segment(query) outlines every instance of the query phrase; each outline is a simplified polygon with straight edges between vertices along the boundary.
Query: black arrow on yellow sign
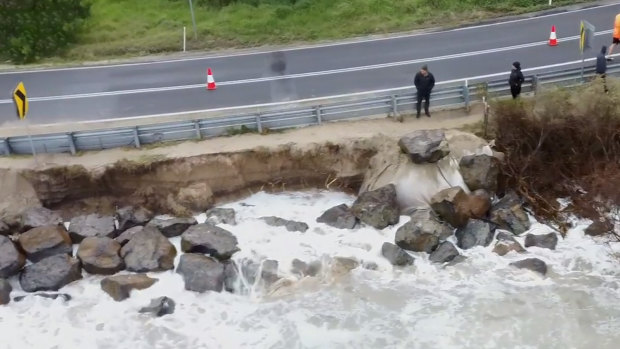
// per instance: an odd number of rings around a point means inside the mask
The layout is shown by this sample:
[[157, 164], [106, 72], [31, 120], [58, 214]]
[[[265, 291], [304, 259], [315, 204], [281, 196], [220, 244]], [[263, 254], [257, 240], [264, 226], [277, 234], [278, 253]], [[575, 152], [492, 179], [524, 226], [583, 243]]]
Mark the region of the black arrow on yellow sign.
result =
[[28, 106], [27, 93], [25, 88], [23, 82], [20, 82], [17, 86], [13, 92], [13, 97], [16, 107], [19, 118], [23, 120], [26, 116], [28, 111]]

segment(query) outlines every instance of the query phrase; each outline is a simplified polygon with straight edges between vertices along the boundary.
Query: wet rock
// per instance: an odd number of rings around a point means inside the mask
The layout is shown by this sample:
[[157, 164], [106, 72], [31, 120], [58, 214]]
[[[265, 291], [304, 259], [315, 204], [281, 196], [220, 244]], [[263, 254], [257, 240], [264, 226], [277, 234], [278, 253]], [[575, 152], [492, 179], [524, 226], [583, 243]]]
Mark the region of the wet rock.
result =
[[492, 207], [490, 213], [490, 220], [496, 224], [501, 228], [512, 232], [516, 235], [520, 235], [530, 228], [530, 223], [527, 214], [524, 210], [520, 198], [513, 192], [509, 192]]
[[375, 271], [379, 269], [379, 268], [378, 264], [372, 261], [365, 261], [362, 265], [363, 268], [369, 270]]
[[431, 208], [443, 219], [453, 226], [458, 228], [466, 225], [469, 218], [469, 212], [465, 209], [469, 200], [469, 196], [464, 191], [461, 187], [453, 187], [441, 191], [433, 196], [431, 199]]
[[115, 301], [121, 301], [130, 297], [131, 290], [142, 290], [151, 287], [158, 279], [151, 278], [144, 274], [130, 274], [126, 275], [119, 275], [107, 277], [102, 280], [100, 284], [103, 291], [110, 295]]
[[64, 254], [58, 254], [43, 259], [34, 264], [25, 267], [20, 276], [19, 282], [23, 290], [27, 292], [46, 291], [55, 291], [72, 282], [82, 278], [80, 264], [79, 260]]
[[21, 213], [20, 224], [22, 232], [35, 228], [47, 226], [62, 225], [63, 223], [62, 217], [57, 213], [46, 208], [42, 207], [32, 207], [27, 209]]
[[453, 235], [454, 229], [449, 225], [445, 223], [440, 220], [436, 213], [431, 210], [427, 209], [418, 209], [413, 212], [411, 216], [411, 221], [423, 232], [431, 234], [437, 236], [440, 240], [444, 240]]
[[298, 259], [293, 259], [293, 260], [291, 264], [291, 272], [294, 274], [301, 276], [305, 276], [308, 268], [308, 264], [305, 262]]
[[123, 246], [130, 241], [133, 236], [138, 232], [142, 231], [144, 229], [150, 229], [157, 232], [158, 231], [157, 229], [153, 227], [136, 226], [126, 230], [114, 239], [118, 242]]
[[27, 258], [32, 261], [36, 262], [53, 255], [62, 254], [72, 254], [72, 241], [64, 227], [65, 226], [53, 225], [34, 228], [20, 235], [18, 239], [18, 243], [21, 248], [26, 254]]
[[488, 246], [493, 239], [495, 227], [489, 223], [479, 220], [472, 219], [467, 223], [465, 227], [457, 229], [456, 234], [458, 246], [462, 249], [469, 249], [475, 246]]
[[429, 255], [429, 260], [434, 263], [444, 263], [449, 262], [455, 260], [456, 257], [460, 256], [460, 254], [456, 248], [452, 243], [448, 241], [444, 241]]
[[467, 202], [465, 210], [470, 218], [475, 218], [479, 219], [481, 218], [485, 218], [491, 207], [491, 198], [487, 191], [482, 189], [478, 189], [468, 196], [469, 198]]
[[127, 244], [122, 247], [120, 254], [124, 260], [127, 270], [137, 272], [159, 271], [170, 270], [174, 268], [174, 259], [177, 253], [176, 248], [158, 231], [154, 229], [143, 229], [135, 234]]
[[396, 232], [395, 239], [396, 245], [404, 249], [417, 252], [424, 252], [431, 253], [436, 248], [439, 243], [439, 238], [434, 231], [426, 231], [422, 229], [423, 227], [412, 220], [400, 227]]
[[273, 216], [259, 218], [264, 221], [268, 225], [276, 227], [285, 227], [288, 231], [295, 232], [295, 231], [300, 232], [306, 232], [309, 228], [307, 224], [303, 222], [288, 220]]
[[114, 238], [116, 234], [116, 230], [115, 226], [114, 217], [110, 216], [104, 216], [97, 214], [91, 214], [76, 217], [71, 220], [69, 227], [69, 234], [73, 243], [79, 243], [84, 239], [90, 237], [103, 237]]
[[449, 154], [450, 152], [443, 130], [419, 130], [410, 133], [400, 138], [398, 144], [402, 151], [410, 156], [411, 160], [416, 164], [429, 163], [434, 163], [440, 160]]
[[382, 246], [382, 254], [392, 265], [399, 266], [403, 266], [412, 265], [414, 262], [414, 258], [408, 254], [405, 250], [395, 245], [388, 242], [384, 242]]
[[12, 230], [9, 225], [2, 221], [0, 221], [0, 236], [7, 236], [12, 234]]
[[351, 211], [359, 220], [378, 229], [383, 229], [390, 225], [399, 223], [400, 213], [395, 186], [390, 184], [375, 190], [364, 192], [359, 196], [352, 206]]
[[500, 171], [500, 163], [498, 159], [492, 156], [483, 154], [481, 155], [470, 155], [462, 157], [459, 164], [460, 171], [465, 183], [471, 191], [482, 189], [493, 193], [497, 191], [498, 183], [498, 178]]
[[525, 240], [525, 247], [532, 247], [532, 246], [550, 249], [554, 251], [558, 242], [558, 238], [556, 234], [552, 232], [553, 233], [543, 234], [541, 235], [527, 234]]
[[219, 227], [207, 224], [199, 224], [189, 228], [187, 231], [182, 234], [181, 247], [184, 252], [191, 252], [208, 254], [216, 258], [221, 261], [230, 259], [233, 254], [239, 251], [237, 239], [233, 234], [226, 230]]
[[609, 233], [614, 229], [614, 225], [608, 220], [607, 219], [603, 219], [601, 220], [597, 220], [595, 221], [586, 228], [584, 232], [586, 235], [593, 236], [598, 236], [603, 235]]
[[59, 298], [61, 299], [65, 302], [72, 300], [72, 296], [68, 294], [64, 293], [37, 293], [33, 294], [14, 297], [12, 301], [18, 302], [22, 301], [28, 297], [37, 297], [55, 300]]
[[140, 309], [138, 313], [150, 313], [158, 317], [165, 316], [163, 315], [173, 314], [175, 310], [175, 303], [173, 299], [164, 296], [158, 298], [152, 299], [149, 305]]
[[334, 257], [331, 262], [331, 271], [333, 275], [343, 275], [360, 266], [360, 262], [353, 258], [341, 257]]
[[546, 276], [547, 270], [547, 266], [545, 262], [537, 258], [529, 258], [516, 262], [510, 263], [510, 265], [522, 269], [528, 269]]
[[341, 204], [333, 207], [324, 212], [321, 216], [315, 220], [319, 223], [323, 223], [338, 229], [354, 229], [357, 223], [357, 219], [349, 207], [345, 204]]
[[115, 215], [118, 222], [118, 230], [123, 231], [136, 226], [143, 226], [147, 224], [154, 216], [152, 212], [145, 208], [141, 207], [137, 208], [131, 206], [127, 206], [117, 210], [116, 215]]
[[223, 288], [225, 279], [225, 266], [221, 263], [214, 259], [200, 254], [192, 253], [184, 253], [181, 257], [176, 273], [182, 275], [184, 280], [186, 290], [202, 293], [208, 291], [212, 291], [221, 292]]
[[81, 261], [83, 269], [91, 274], [112, 275], [124, 269], [124, 263], [119, 254], [122, 246], [116, 241], [107, 237], [90, 237], [85, 239], [80, 243], [77, 254], [78, 259]]
[[12, 291], [12, 287], [8, 281], [4, 279], [0, 278], [0, 305], [5, 305], [9, 303], [10, 301], [10, 294]]
[[0, 236], [0, 279], [7, 278], [16, 274], [24, 267], [25, 263], [25, 257], [17, 248], [14, 244], [9, 238], [4, 236]]
[[497, 237], [497, 241], [493, 250], [493, 252], [497, 253], [498, 255], [503, 256], [507, 254], [512, 251], [519, 253], [523, 253], [527, 251], [521, 246], [521, 245], [514, 237], [511, 233], [503, 232], [503, 231], [498, 233]]
[[206, 211], [207, 219], [207, 223], [214, 225], [221, 224], [236, 225], [236, 217], [235, 210], [231, 208], [213, 208]]
[[274, 260], [266, 260], [262, 262], [261, 274], [261, 278], [266, 285], [270, 285], [274, 283], [280, 279], [278, 275], [278, 269], [279, 265], [278, 261]]
[[189, 228], [189, 227], [197, 224], [197, 221], [192, 217], [190, 218], [181, 218], [167, 219], [155, 218], [150, 221], [147, 225], [148, 226], [156, 227], [164, 236], [169, 238], [179, 236]]

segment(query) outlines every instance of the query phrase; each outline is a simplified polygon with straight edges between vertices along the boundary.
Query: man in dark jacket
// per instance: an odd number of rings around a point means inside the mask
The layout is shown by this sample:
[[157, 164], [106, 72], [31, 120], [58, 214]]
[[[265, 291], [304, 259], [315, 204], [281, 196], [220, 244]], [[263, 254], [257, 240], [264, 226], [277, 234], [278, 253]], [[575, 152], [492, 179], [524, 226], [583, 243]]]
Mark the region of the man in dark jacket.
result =
[[520, 94], [521, 90], [521, 86], [524, 81], [524, 77], [521, 71], [521, 66], [519, 61], [512, 63], [512, 68], [511, 73], [509, 79], [509, 83], [513, 99], [516, 99]]
[[596, 74], [603, 80], [603, 84], [604, 90], [607, 94], [608, 90], [606, 84], [606, 76], [607, 62], [606, 58], [607, 48], [606, 46], [602, 46], [601, 51], [597, 56], [596, 61]]
[[431, 116], [429, 112], [430, 99], [430, 95], [433, 88], [435, 84], [435, 80], [433, 75], [428, 71], [427, 65], [423, 65], [418, 73], [415, 75], [414, 82], [417, 92], [417, 103], [416, 107], [417, 113], [417, 118], [420, 118], [421, 106], [422, 100], [425, 100], [424, 110], [427, 117]]

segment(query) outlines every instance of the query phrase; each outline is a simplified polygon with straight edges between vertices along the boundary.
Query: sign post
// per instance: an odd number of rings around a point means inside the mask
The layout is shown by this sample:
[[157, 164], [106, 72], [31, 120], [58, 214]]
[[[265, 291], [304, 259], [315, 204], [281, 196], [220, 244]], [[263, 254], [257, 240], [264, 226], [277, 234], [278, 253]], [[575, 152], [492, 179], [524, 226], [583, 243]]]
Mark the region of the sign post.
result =
[[[27, 96], [27, 92], [22, 81], [16, 87], [13, 92], [13, 99], [15, 103], [16, 107], [17, 114], [20, 120], [25, 120], [28, 112], [29, 106]], [[26, 132], [28, 136], [31, 148], [32, 153], [35, 158], [36, 163], [36, 152], [28, 126], [26, 122]]]
[[582, 60], [581, 79], [583, 82], [584, 78], [584, 71], [585, 57], [584, 55], [585, 51], [592, 48], [591, 46], [594, 39], [595, 27], [587, 21], [583, 20], [581, 22], [580, 29], [579, 52], [580, 50]]

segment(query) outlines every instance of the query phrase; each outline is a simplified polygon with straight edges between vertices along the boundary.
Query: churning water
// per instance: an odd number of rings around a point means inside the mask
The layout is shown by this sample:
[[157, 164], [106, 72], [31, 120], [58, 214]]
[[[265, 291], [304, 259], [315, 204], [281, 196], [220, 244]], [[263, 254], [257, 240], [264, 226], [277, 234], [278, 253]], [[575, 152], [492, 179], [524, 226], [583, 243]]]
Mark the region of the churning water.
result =
[[[503, 258], [491, 252], [492, 246], [475, 248], [462, 252], [467, 258], [460, 263], [446, 266], [431, 264], [425, 254], [415, 254], [415, 266], [395, 269], [379, 254], [384, 241], [393, 242], [397, 226], [379, 231], [368, 227], [351, 230], [338, 230], [314, 221], [322, 212], [337, 204], [353, 202], [354, 197], [340, 193], [315, 191], [280, 194], [259, 193], [227, 206], [236, 209], [238, 226], [221, 225], [237, 236], [242, 250], [234, 258], [260, 260], [267, 258], [278, 260], [281, 275], [295, 281], [269, 293], [257, 291], [249, 294], [213, 293], [198, 294], [185, 290], [181, 276], [173, 272], [149, 273], [160, 281], [144, 291], [134, 291], [127, 301], [115, 302], [99, 288], [101, 277], [89, 276], [60, 290], [73, 296], [69, 302], [31, 297], [0, 308], [0, 349], [83, 348], [137, 349], [148, 348], [487, 348], [620, 348], [620, 248], [618, 244], [595, 241], [581, 233], [585, 225], [578, 225], [560, 240], [555, 251], [531, 247], [525, 256], [543, 259], [550, 266], [547, 278], [530, 271], [512, 268], [508, 263], [525, 257], [512, 252]], [[345, 275], [321, 274], [317, 277], [299, 280], [288, 271], [294, 257], [307, 262], [322, 260], [326, 265], [332, 257], [354, 257], [362, 264]], [[160, 295], [176, 300], [176, 313], [158, 318], [138, 313], [138, 309]], [[257, 218], [268, 215], [306, 222], [311, 227], [305, 234], [269, 226]], [[551, 229], [540, 224], [532, 224], [531, 233], [546, 233]], [[410, 218], [402, 215], [399, 227]], [[18, 289], [18, 280], [11, 279], [13, 286]], [[19, 288], [12, 296], [21, 295]], [[172, 241], [179, 246], [178, 237]]]

